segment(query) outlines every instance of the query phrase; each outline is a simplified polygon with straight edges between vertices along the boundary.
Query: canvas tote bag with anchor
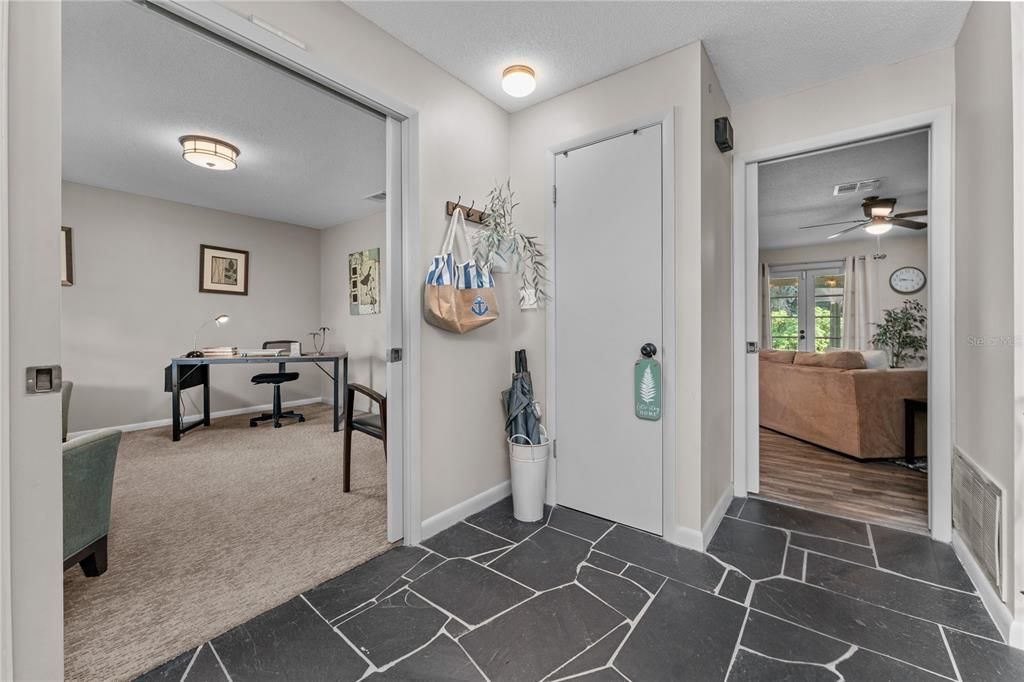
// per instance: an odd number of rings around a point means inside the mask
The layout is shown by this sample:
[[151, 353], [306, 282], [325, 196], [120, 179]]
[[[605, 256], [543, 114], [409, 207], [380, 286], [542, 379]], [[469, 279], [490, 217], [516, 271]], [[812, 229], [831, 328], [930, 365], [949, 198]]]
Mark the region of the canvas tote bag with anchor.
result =
[[[498, 315], [493, 277], [481, 264], [477, 263], [468, 242], [462, 209], [455, 208], [439, 255], [435, 256], [427, 274], [424, 290], [424, 313], [426, 321], [435, 327], [461, 334], [471, 331], [497, 319]], [[456, 256], [461, 256], [466, 259], [460, 262]]]

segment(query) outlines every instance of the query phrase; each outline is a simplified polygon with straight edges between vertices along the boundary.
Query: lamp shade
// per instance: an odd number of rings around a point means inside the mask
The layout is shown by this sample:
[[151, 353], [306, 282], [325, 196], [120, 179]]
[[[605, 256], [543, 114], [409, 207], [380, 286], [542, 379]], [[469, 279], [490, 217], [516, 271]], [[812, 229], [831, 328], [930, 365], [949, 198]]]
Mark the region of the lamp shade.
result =
[[207, 169], [224, 171], [237, 169], [237, 159], [241, 151], [235, 146], [222, 140], [198, 135], [187, 135], [178, 139], [182, 149], [182, 158], [190, 163]]
[[871, 220], [864, 228], [867, 233], [874, 235], [879, 235], [887, 233], [892, 229], [893, 225], [882, 216], [874, 216]]

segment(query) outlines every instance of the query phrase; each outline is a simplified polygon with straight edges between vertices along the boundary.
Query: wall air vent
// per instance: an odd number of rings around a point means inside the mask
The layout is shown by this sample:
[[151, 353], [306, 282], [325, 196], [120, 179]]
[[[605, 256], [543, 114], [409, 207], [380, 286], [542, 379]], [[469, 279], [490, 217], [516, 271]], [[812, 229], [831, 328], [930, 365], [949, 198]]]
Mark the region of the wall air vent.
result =
[[998, 593], [1002, 594], [1002, 490], [967, 458], [963, 453], [955, 448], [953, 460], [952, 500], [953, 506], [953, 525]]
[[368, 200], [382, 202], [386, 200], [386, 191], [382, 191], [371, 194], [364, 197], [365, 200]]
[[852, 194], [869, 192], [877, 190], [880, 186], [882, 182], [882, 178], [877, 178], [841, 183], [834, 186], [833, 196], [838, 197]]

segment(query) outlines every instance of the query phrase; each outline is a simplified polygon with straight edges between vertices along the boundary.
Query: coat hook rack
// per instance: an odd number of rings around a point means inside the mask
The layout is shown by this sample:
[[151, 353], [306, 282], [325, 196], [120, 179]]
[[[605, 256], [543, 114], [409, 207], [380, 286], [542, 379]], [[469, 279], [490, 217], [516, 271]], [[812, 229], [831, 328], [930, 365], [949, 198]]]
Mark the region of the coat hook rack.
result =
[[461, 194], [455, 202], [449, 201], [446, 202], [446, 215], [452, 216], [456, 208], [460, 208], [464, 215], [466, 221], [478, 224], [483, 224], [488, 216], [480, 210], [475, 209], [475, 200], [471, 202], [471, 206], [466, 206], [461, 203]]

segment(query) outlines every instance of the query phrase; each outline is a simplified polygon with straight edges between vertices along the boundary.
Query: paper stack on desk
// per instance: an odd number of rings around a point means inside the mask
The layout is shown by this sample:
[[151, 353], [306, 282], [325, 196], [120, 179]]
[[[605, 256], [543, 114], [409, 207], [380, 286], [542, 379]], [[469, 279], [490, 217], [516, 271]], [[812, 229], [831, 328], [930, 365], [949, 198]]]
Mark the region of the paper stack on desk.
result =
[[238, 348], [233, 346], [222, 346], [220, 347], [210, 347], [202, 348], [201, 351], [204, 357], [231, 357], [238, 354]]
[[282, 349], [275, 349], [270, 348], [266, 349], [243, 349], [237, 352], [238, 354], [244, 357], [276, 357], [284, 354], [286, 352]]

